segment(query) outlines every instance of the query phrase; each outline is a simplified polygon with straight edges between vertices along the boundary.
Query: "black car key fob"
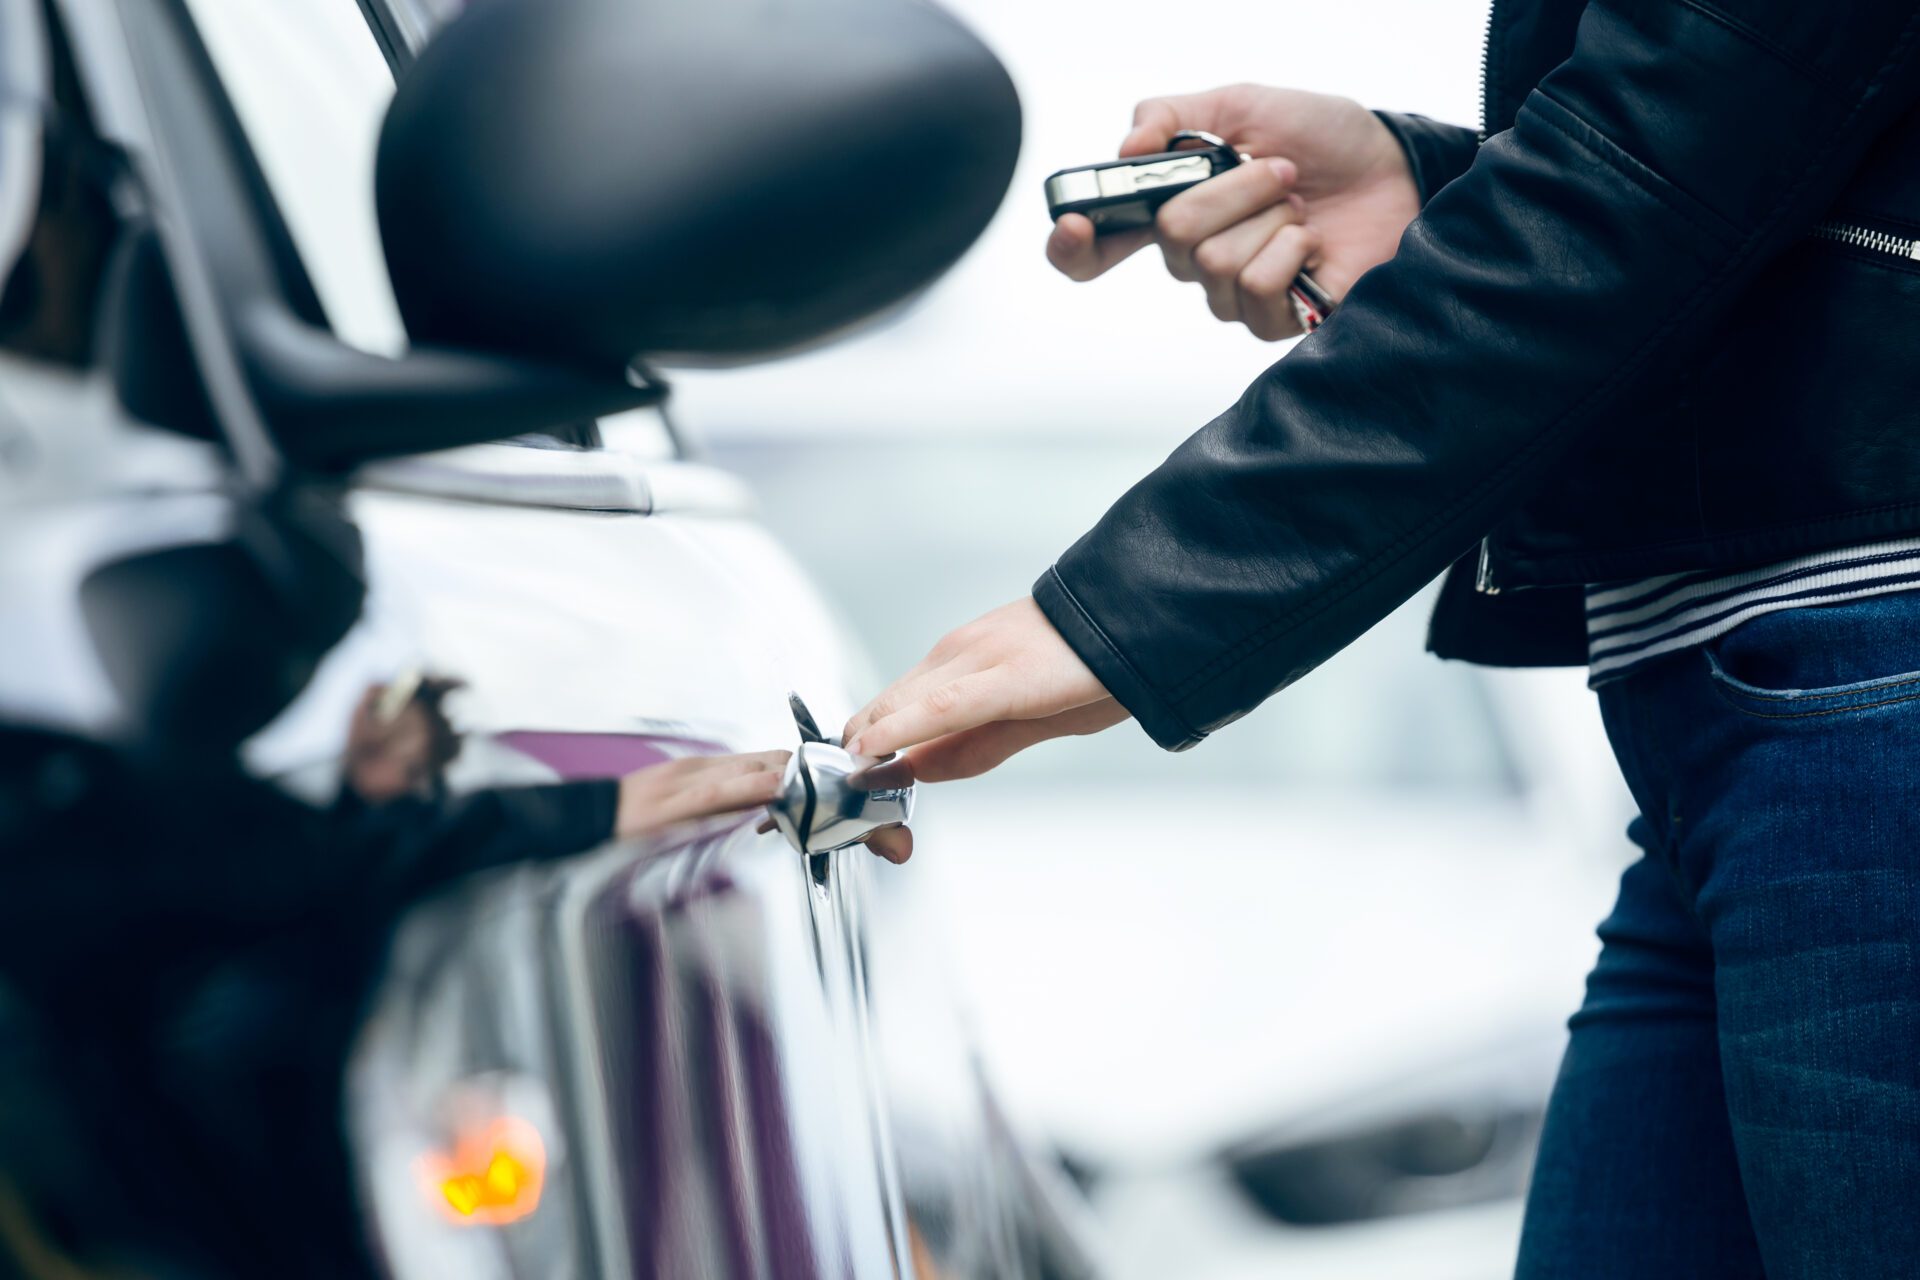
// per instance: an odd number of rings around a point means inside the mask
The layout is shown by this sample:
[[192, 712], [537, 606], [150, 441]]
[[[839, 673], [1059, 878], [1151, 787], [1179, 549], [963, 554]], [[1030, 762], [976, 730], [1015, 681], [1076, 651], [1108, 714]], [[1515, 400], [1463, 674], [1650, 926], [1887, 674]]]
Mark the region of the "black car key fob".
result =
[[1103, 233], [1151, 225], [1159, 206], [1175, 195], [1240, 164], [1242, 157], [1222, 140], [1195, 130], [1175, 134], [1169, 151], [1060, 170], [1045, 181], [1050, 216], [1056, 221], [1067, 213], [1083, 213]]
[[[1169, 151], [1060, 170], [1045, 180], [1049, 214], [1056, 221], [1068, 213], [1081, 213], [1093, 223], [1097, 235], [1151, 225], [1160, 206], [1175, 195], [1241, 164], [1245, 158], [1215, 135], [1189, 130], [1172, 135]], [[1304, 331], [1311, 332], [1332, 312], [1334, 304], [1330, 296], [1303, 271], [1289, 288], [1290, 301]]]

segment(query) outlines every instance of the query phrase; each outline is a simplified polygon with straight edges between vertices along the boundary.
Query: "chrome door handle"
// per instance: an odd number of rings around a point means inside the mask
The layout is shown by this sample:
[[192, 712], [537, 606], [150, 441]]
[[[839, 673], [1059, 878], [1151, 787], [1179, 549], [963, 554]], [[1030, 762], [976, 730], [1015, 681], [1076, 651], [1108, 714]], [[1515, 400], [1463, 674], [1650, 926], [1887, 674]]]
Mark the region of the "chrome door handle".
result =
[[824, 854], [859, 843], [880, 829], [907, 824], [914, 806], [914, 782], [909, 762], [897, 756], [878, 759], [853, 755], [822, 733], [798, 693], [788, 698], [802, 740], [788, 764], [779, 796], [767, 806], [774, 822], [796, 850], [804, 854]]

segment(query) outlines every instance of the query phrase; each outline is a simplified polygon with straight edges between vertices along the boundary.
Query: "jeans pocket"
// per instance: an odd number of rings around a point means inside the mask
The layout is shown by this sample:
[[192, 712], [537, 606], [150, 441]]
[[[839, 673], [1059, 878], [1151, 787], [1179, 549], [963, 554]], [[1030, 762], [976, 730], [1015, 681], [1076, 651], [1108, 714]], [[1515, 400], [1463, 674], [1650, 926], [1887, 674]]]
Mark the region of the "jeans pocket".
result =
[[1713, 684], [1730, 704], [1750, 714], [1771, 718], [1808, 718], [1920, 700], [1920, 591], [1906, 591], [1837, 604], [1808, 606], [1761, 615], [1702, 647]]

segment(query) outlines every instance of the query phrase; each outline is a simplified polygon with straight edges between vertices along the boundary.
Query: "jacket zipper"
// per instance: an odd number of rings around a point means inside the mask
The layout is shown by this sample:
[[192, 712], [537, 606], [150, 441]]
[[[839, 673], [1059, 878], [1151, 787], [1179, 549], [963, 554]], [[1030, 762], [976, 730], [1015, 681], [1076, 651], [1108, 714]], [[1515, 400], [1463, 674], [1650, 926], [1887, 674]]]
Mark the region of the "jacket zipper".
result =
[[1814, 237], [1920, 262], [1920, 241], [1869, 228], [1838, 222], [1824, 222], [1815, 226], [1810, 234]]
[[[1920, 262], [1920, 239], [1903, 237], [1882, 231], [1841, 222], [1830, 221], [1817, 224], [1809, 234], [1813, 237], [1913, 261]], [[1475, 590], [1481, 594], [1498, 595], [1501, 590], [1494, 579], [1489, 536], [1481, 540], [1475, 577]]]
[[[1814, 237], [1920, 262], [1920, 240], [1840, 222], [1823, 222], [1815, 226], [1810, 234]], [[1499, 0], [1489, 0], [1480, 66], [1480, 92], [1481, 120], [1477, 140], [1483, 145], [1491, 133], [1491, 68], [1494, 32]], [[1500, 594], [1501, 589], [1494, 580], [1490, 535], [1480, 540], [1474, 586], [1477, 593], [1491, 596]]]
[[1495, 17], [1500, 0], [1489, 0], [1486, 21], [1485, 36], [1482, 43], [1480, 66], [1480, 126], [1478, 130], [1478, 142], [1484, 144], [1489, 137], [1491, 125], [1491, 72], [1492, 44], [1495, 26]]
[[[1500, 0], [1489, 0], [1480, 60], [1480, 124], [1477, 134], [1477, 142], [1483, 146], [1489, 136], [1491, 121], [1491, 63], [1496, 14]], [[1493, 582], [1489, 535], [1482, 538], [1479, 547], [1474, 586], [1477, 593], [1496, 596], [1501, 589]]]
[[1500, 589], [1493, 580], [1490, 547], [1490, 535], [1482, 538], [1479, 546], [1478, 559], [1474, 585], [1476, 592], [1490, 596], [1500, 594]]

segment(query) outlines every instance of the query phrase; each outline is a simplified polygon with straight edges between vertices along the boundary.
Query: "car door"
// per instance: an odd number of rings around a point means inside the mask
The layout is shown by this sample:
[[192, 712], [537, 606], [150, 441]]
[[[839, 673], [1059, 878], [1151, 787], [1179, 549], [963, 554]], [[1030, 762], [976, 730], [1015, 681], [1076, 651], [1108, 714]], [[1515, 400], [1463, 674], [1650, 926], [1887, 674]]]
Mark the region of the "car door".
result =
[[[889, 1145], [869, 1062], [852, 919], [860, 872], [831, 861], [812, 865], [747, 819], [551, 868], [507, 871], [461, 886], [402, 925], [344, 1101], [377, 1252], [397, 1275], [442, 1276], [451, 1257], [476, 1274], [601, 1276], [759, 1274], [891, 1276], [910, 1272]], [[810, 678], [845, 706], [834, 630], [804, 609], [805, 585], [718, 485], [661, 462], [645, 503], [585, 509], [368, 481], [347, 502], [366, 543], [369, 609], [298, 700], [245, 751], [252, 769], [325, 803], [325, 767], [365, 680], [392, 678], [391, 652], [457, 667], [473, 689], [468, 784], [616, 775], [675, 754], [774, 745], [792, 738], [783, 696], [792, 681]], [[367, 80], [358, 68], [333, 81], [324, 68], [344, 37], [332, 5], [322, 41], [304, 39], [298, 16], [325, 6], [126, 0], [114, 7], [61, 3], [85, 77], [112, 104], [115, 139], [143, 175], [187, 329], [245, 311], [248, 289], [269, 290], [320, 333], [351, 313], [367, 346], [378, 311], [349, 301], [353, 227], [278, 212], [275, 173], [357, 152], [352, 143], [270, 160], [258, 154], [289, 121], [310, 135], [368, 115], [325, 94]], [[230, 93], [238, 66], [254, 95], [271, 89], [276, 56], [295, 107]], [[213, 385], [246, 369], [204, 366], [196, 344], [183, 371]], [[769, 609], [805, 639], [774, 644]], [[248, 453], [244, 426], [226, 437], [232, 455]], [[674, 492], [694, 495], [673, 520]], [[540, 488], [532, 463], [513, 473]], [[270, 445], [251, 461], [273, 469]], [[218, 489], [218, 465], [197, 474]]]

